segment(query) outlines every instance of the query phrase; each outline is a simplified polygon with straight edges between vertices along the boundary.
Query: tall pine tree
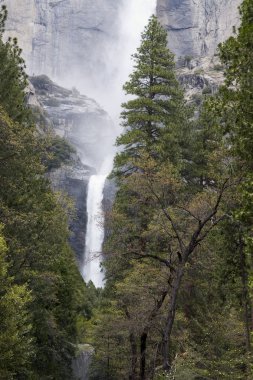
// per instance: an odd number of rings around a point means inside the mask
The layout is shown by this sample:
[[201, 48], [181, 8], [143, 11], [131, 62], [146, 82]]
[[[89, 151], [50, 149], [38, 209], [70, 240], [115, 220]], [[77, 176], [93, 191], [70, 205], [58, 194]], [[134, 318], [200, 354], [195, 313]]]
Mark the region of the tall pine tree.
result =
[[132, 161], [142, 157], [144, 152], [149, 156], [157, 161], [163, 161], [168, 158], [174, 163], [180, 154], [180, 142], [186, 141], [186, 136], [183, 132], [184, 128], [186, 129], [189, 112], [184, 100], [183, 93], [176, 78], [174, 67], [174, 57], [167, 47], [167, 33], [161, 26], [155, 16], [152, 16], [142, 35], [141, 45], [133, 56], [134, 62], [134, 70], [130, 77], [129, 81], [124, 85], [124, 89], [127, 95], [132, 95], [131, 99], [122, 105], [123, 109], [122, 115], [124, 131], [117, 141], [118, 146], [124, 146], [124, 150], [117, 155], [115, 162], [115, 174], [136, 169], [136, 168]]

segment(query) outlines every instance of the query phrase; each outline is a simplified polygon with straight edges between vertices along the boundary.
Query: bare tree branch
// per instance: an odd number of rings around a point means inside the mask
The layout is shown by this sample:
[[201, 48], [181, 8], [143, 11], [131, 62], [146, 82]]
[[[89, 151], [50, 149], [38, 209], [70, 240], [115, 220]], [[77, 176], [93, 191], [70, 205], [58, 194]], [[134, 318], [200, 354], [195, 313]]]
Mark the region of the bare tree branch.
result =
[[13, 153], [8, 156], [4, 157], [0, 157], [0, 161], [5, 161], [11, 158], [17, 154], [18, 153]]
[[161, 207], [161, 209], [164, 215], [169, 221], [175, 234], [179, 244], [181, 252], [183, 253], [185, 247], [182, 239], [170, 214], [169, 213], [164, 207], [162, 200], [160, 198], [154, 190], [152, 186], [152, 184], [148, 178], [149, 186], [149, 187], [152, 193], [155, 197], [159, 203]]
[[213, 217], [217, 214], [223, 195], [225, 191], [229, 186], [227, 186], [228, 179], [226, 179], [223, 184], [218, 195], [216, 202], [212, 210], [206, 217], [203, 221], [199, 222], [199, 225], [197, 229], [193, 234], [191, 238], [187, 248], [184, 253], [184, 257], [186, 261], [195, 248], [199, 243], [201, 241], [206, 237], [213, 227], [218, 224], [221, 220], [220, 217], [212, 226], [203, 236], [199, 242], [198, 241], [199, 236], [201, 232], [208, 222], [212, 220]]
[[198, 244], [206, 238], [206, 237], [216, 225], [226, 218], [228, 216], [225, 214], [223, 215], [219, 218], [214, 221], [211, 225], [209, 229], [207, 231], [206, 230], [204, 234], [199, 237], [199, 239], [197, 239], [196, 243]]
[[179, 205], [175, 205], [175, 207], [176, 207], [183, 210], [184, 211], [194, 218], [196, 220], [199, 222], [200, 222], [202, 221], [189, 210], [184, 207]]
[[175, 269], [171, 263], [167, 260], [155, 255], [143, 253], [133, 252], [130, 253], [133, 254], [137, 256], [137, 259], [141, 259], [150, 258], [158, 261], [168, 267], [171, 271], [175, 271]]

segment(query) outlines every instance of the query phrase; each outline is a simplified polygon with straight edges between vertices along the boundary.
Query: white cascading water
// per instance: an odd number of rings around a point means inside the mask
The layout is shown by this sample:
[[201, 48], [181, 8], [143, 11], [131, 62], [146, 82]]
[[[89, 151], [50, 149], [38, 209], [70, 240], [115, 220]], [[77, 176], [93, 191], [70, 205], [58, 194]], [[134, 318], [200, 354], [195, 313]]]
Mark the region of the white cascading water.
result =
[[[122, 87], [132, 70], [132, 63], [131, 56], [136, 50], [140, 43], [141, 33], [147, 23], [150, 16], [155, 13], [156, 0], [124, 0], [120, 16], [120, 26], [119, 35], [117, 41], [117, 46], [113, 46], [108, 53], [108, 63], [112, 62], [117, 69], [117, 75], [113, 69], [113, 76], [108, 79], [109, 84], [105, 91], [104, 87], [99, 88], [96, 97], [105, 108], [113, 117], [116, 124], [118, 124], [121, 102], [124, 101], [124, 95]], [[102, 209], [103, 191], [106, 178], [112, 169], [114, 152], [115, 148], [112, 146], [101, 167], [97, 169], [97, 174], [91, 176], [88, 186], [87, 201], [87, 218], [86, 243], [84, 256], [85, 258], [82, 272], [85, 282], [92, 281], [96, 287], [103, 287], [104, 283], [104, 276], [101, 270], [102, 254], [102, 248], [104, 237], [104, 219]], [[110, 95], [108, 98], [108, 89]]]
[[112, 157], [108, 157], [97, 174], [90, 177], [87, 194], [87, 222], [86, 235], [85, 258], [85, 264], [83, 270], [83, 276], [86, 282], [92, 281], [96, 287], [103, 287], [103, 276], [101, 272], [100, 264], [102, 260], [102, 246], [104, 238], [104, 227], [103, 229], [104, 219], [102, 211], [103, 191], [106, 178], [111, 171], [113, 158]]

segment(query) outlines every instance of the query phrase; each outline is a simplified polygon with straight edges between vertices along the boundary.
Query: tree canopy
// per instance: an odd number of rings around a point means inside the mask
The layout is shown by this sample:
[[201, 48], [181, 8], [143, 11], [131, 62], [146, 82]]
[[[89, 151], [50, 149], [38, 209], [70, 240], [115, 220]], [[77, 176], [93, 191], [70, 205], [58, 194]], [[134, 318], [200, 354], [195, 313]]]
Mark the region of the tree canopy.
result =
[[[142, 35], [141, 45], [133, 57], [134, 65], [133, 72], [124, 87], [126, 93], [132, 97], [122, 105], [123, 132], [117, 140], [120, 151], [115, 160], [113, 173], [117, 182], [118, 189], [112, 210], [107, 216], [108, 235], [105, 245], [106, 258], [105, 263], [107, 282], [102, 301], [89, 326], [92, 341], [97, 350], [93, 363], [91, 377], [96, 380], [104, 367], [104, 379], [200, 379], [250, 379], [252, 375], [251, 336], [251, 272], [252, 268], [250, 240], [252, 221], [238, 217], [248, 204], [246, 193], [250, 187], [250, 162], [252, 80], [251, 69], [252, 42], [251, 33], [252, 6], [249, 1], [244, 1], [241, 8], [242, 24], [236, 35], [220, 46], [220, 58], [225, 67], [225, 83], [214, 96], [206, 95], [205, 100], [193, 117], [192, 109], [185, 103], [183, 91], [178, 83], [172, 54], [167, 47], [167, 35], [153, 15]], [[248, 208], [248, 214], [251, 219], [252, 211]], [[101, 335], [106, 336], [101, 342]]]
[[86, 301], [88, 290], [79, 273], [73, 253], [70, 248], [68, 241], [69, 236], [68, 223], [72, 213], [69, 202], [63, 194], [53, 193], [47, 180], [44, 164], [46, 153], [42, 135], [32, 122], [31, 112], [27, 107], [25, 89], [27, 82], [27, 77], [24, 71], [25, 67], [16, 39], [5, 42], [2, 39], [7, 12], [3, 5], [0, 15], [0, 174], [0, 287], [0, 379], [73, 379], [71, 366], [78, 341], [78, 319], [88, 317]]
[[[54, 136], [50, 146], [43, 146], [41, 136], [32, 122], [25, 104], [25, 66], [16, 40], [0, 41], [0, 283], [0, 377], [4, 379], [73, 379], [71, 365], [77, 343], [91, 343], [95, 349], [90, 370], [90, 380], [161, 380], [165, 379], [188, 380], [252, 380], [252, 251], [253, 247], [252, 222], [253, 218], [252, 195], [252, 140], [253, 122], [252, 113], [253, 85], [252, 67], [253, 8], [251, 0], [244, 0], [240, 8], [241, 25], [232, 37], [219, 46], [220, 59], [225, 68], [225, 81], [215, 95], [207, 94], [194, 113], [184, 98], [184, 92], [178, 82], [174, 58], [167, 46], [167, 35], [155, 16], [151, 17], [142, 35], [140, 47], [133, 56], [134, 69], [123, 89], [130, 98], [123, 104], [122, 119], [123, 131], [116, 141], [120, 151], [115, 159], [112, 176], [118, 186], [112, 209], [105, 215], [107, 232], [104, 246], [106, 282], [105, 290], [95, 289], [92, 283], [85, 285], [79, 275], [73, 255], [68, 243], [68, 221], [72, 212], [68, 199], [60, 193], [53, 193], [45, 175], [46, 168], [57, 167], [70, 156], [71, 148]], [[0, 38], [3, 34], [7, 12], [5, 6], [0, 13]], [[49, 150], [57, 152], [52, 161], [44, 159]]]

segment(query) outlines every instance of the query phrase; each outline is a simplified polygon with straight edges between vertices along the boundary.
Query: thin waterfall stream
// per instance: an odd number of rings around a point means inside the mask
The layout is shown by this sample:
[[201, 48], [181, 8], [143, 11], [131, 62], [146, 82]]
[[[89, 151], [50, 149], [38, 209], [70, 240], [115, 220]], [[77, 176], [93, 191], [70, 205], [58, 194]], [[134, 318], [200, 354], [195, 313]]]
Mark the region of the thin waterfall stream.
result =
[[[107, 78], [109, 86], [105, 92], [105, 88], [99, 88], [95, 97], [109, 112], [113, 117], [116, 127], [114, 133], [114, 141], [120, 132], [119, 123], [120, 105], [125, 99], [123, 92], [122, 87], [132, 70], [133, 64], [131, 56], [136, 50], [140, 43], [141, 33], [147, 23], [150, 16], [155, 13], [156, 0], [124, 0], [119, 18], [119, 23], [120, 27], [117, 38], [117, 45], [108, 50], [108, 62], [112, 63], [112, 76]], [[86, 282], [92, 281], [96, 287], [104, 287], [104, 275], [101, 271], [101, 263], [103, 259], [102, 249], [104, 237], [104, 219], [102, 207], [104, 186], [107, 177], [111, 171], [115, 149], [112, 144], [111, 150], [104, 161], [101, 168], [97, 169], [97, 174], [91, 176], [89, 180], [87, 195], [87, 216], [86, 239], [84, 258], [84, 264], [82, 270], [82, 276]], [[110, 95], [108, 97], [108, 88]]]
[[106, 179], [112, 169], [113, 157], [112, 155], [105, 159], [105, 160], [97, 174], [91, 176], [89, 180], [87, 194], [87, 217], [86, 240], [84, 258], [85, 256], [85, 261], [82, 274], [84, 279], [87, 282], [92, 281], [97, 288], [104, 287], [103, 273], [101, 271], [101, 263], [103, 259], [102, 254], [102, 249], [104, 237], [104, 217], [102, 208], [103, 196], [103, 192]]
[[100, 267], [102, 246], [103, 242], [104, 236], [102, 209], [103, 194], [104, 184], [106, 179], [106, 175], [92, 175], [89, 180], [87, 196], [87, 224], [86, 235], [85, 258], [85, 265], [84, 278], [86, 282], [92, 281], [96, 287], [103, 287], [103, 279], [101, 275], [101, 269]]
[[102, 206], [103, 202], [103, 194], [105, 182], [112, 169], [113, 158], [113, 154], [112, 154], [106, 158], [103, 163], [97, 174], [95, 174], [90, 177], [87, 191], [87, 199], [86, 203], [87, 207], [87, 219], [86, 236], [84, 256], [85, 260], [82, 272], [83, 277], [86, 282], [92, 281], [96, 288], [101, 288], [104, 284], [103, 274], [101, 271], [101, 262], [103, 261], [102, 252], [104, 237], [104, 218]]

